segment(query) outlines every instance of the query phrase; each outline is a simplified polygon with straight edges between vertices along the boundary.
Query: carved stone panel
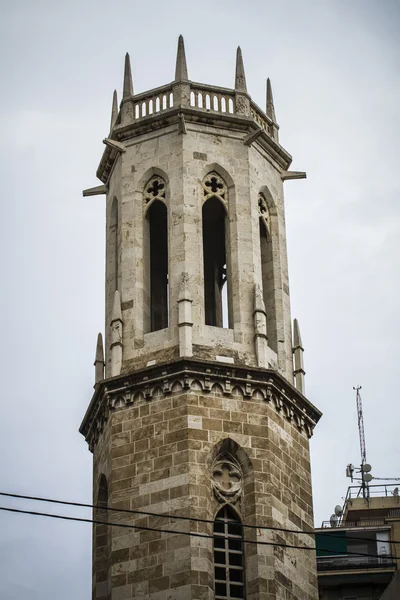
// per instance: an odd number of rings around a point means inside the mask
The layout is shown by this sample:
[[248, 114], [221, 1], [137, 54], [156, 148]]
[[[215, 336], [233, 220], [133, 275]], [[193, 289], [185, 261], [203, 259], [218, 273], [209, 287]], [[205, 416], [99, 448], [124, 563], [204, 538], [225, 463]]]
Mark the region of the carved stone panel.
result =
[[214, 494], [217, 500], [222, 503], [228, 502], [234, 504], [239, 500], [242, 494], [243, 480], [243, 476], [241, 468], [238, 462], [233, 457], [223, 456], [218, 456], [215, 460], [212, 467], [212, 486]]

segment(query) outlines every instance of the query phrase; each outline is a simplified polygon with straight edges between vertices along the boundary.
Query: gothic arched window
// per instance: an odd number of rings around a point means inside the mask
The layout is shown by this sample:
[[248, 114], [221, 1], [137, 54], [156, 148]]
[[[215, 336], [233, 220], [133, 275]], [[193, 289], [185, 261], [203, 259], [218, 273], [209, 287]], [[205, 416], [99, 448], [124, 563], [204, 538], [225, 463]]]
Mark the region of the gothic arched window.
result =
[[220, 327], [231, 327], [230, 292], [230, 277], [227, 250], [229, 246], [229, 231], [227, 215], [227, 186], [221, 177], [215, 172], [211, 172], [204, 179], [202, 185], [204, 203], [202, 210], [203, 240], [204, 293], [205, 317], [205, 324]]
[[265, 196], [261, 192], [258, 197], [259, 226], [260, 236], [260, 247], [261, 269], [263, 297], [267, 316], [267, 329], [269, 346], [277, 353], [277, 337], [275, 315], [274, 277], [273, 258], [273, 250], [271, 230], [271, 216]]
[[214, 524], [214, 561], [215, 583], [215, 600], [227, 600], [239, 598], [245, 599], [245, 569], [243, 547], [243, 530], [241, 522], [235, 511], [228, 505], [224, 505], [217, 514]]
[[151, 178], [145, 187], [144, 197], [147, 214], [148, 267], [149, 287], [148, 293], [149, 315], [149, 331], [156, 331], [168, 327], [169, 321], [168, 298], [168, 221], [167, 208], [165, 203], [166, 193], [166, 183], [161, 177], [156, 175]]

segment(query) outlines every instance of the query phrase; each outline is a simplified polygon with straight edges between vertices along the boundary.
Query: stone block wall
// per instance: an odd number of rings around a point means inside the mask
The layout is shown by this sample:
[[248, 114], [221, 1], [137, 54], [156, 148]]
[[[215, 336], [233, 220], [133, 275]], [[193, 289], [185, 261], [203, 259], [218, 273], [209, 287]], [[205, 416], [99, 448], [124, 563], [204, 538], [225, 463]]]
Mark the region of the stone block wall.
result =
[[[109, 492], [109, 506], [114, 508], [184, 516], [213, 521], [221, 504], [213, 493], [212, 461], [224, 440], [230, 440], [229, 447], [243, 470], [242, 494], [234, 506], [245, 524], [304, 530], [313, 527], [309, 451], [307, 434], [286, 418], [260, 390], [246, 398], [240, 385], [227, 394], [222, 383], [213, 383], [210, 391], [206, 393], [202, 382], [193, 380], [188, 390], [183, 383], [175, 382], [167, 395], [157, 386], [149, 400], [139, 391], [129, 406], [117, 406], [111, 413], [94, 450], [94, 502], [101, 475], [106, 476]], [[108, 511], [108, 518], [114, 522], [167, 530], [173, 533], [109, 527], [108, 584], [112, 600], [181, 600], [214, 598], [213, 542], [211, 538], [193, 537], [181, 533], [212, 535], [212, 524]], [[317, 596], [315, 552], [244, 543], [247, 600], [315, 600]], [[244, 538], [249, 541], [266, 541], [282, 544], [313, 546], [313, 538], [309, 536], [255, 529], [245, 529]], [[98, 581], [98, 595], [93, 598], [103, 598], [104, 582]], [[101, 581], [105, 563], [99, 565]], [[94, 560], [94, 583], [98, 579]]]

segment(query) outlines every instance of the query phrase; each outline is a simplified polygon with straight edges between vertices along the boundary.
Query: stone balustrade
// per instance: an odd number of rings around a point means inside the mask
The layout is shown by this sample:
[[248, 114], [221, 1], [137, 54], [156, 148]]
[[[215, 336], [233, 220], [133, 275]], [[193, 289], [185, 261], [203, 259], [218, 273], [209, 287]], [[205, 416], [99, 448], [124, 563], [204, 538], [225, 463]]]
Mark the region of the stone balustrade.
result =
[[[197, 110], [226, 115], [233, 115], [237, 114], [236, 107], [236, 92], [232, 89], [192, 82], [184, 82], [183, 85], [188, 87], [189, 93], [186, 101], [179, 104], [182, 106], [186, 105]], [[167, 111], [175, 107], [177, 103], [176, 98], [174, 103], [174, 88], [175, 82], [135, 95], [130, 99], [133, 103], [133, 115], [135, 121]], [[257, 104], [250, 99], [250, 111], [249, 115], [258, 126], [269, 135], [272, 135], [273, 122], [257, 105]]]

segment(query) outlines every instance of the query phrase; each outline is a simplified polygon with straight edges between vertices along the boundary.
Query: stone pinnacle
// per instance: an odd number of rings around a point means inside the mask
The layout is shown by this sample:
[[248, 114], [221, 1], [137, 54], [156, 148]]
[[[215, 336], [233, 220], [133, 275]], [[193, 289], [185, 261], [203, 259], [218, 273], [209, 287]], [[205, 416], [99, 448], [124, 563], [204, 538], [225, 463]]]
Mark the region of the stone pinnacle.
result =
[[235, 90], [241, 91], [243, 92], [247, 92], [246, 80], [244, 67], [241, 49], [239, 46], [237, 49], [236, 62], [235, 85]]
[[115, 90], [114, 89], [112, 107], [111, 118], [110, 131], [112, 131], [115, 125], [118, 115], [118, 108], [117, 91]]
[[266, 111], [267, 117], [268, 115], [275, 124], [276, 122], [276, 118], [274, 104], [272, 90], [271, 82], [269, 78], [267, 78], [267, 82], [266, 103]]
[[178, 41], [177, 55], [176, 64], [175, 77], [175, 81], [188, 81], [188, 75], [186, 59], [185, 53], [184, 40], [182, 35], [180, 35]]
[[302, 343], [299, 325], [298, 322], [298, 321], [295, 317], [294, 322], [294, 347], [295, 349], [298, 347], [302, 348]]
[[129, 54], [126, 52], [125, 61], [124, 75], [123, 90], [123, 98], [128, 98], [133, 96], [133, 87], [131, 67]]

